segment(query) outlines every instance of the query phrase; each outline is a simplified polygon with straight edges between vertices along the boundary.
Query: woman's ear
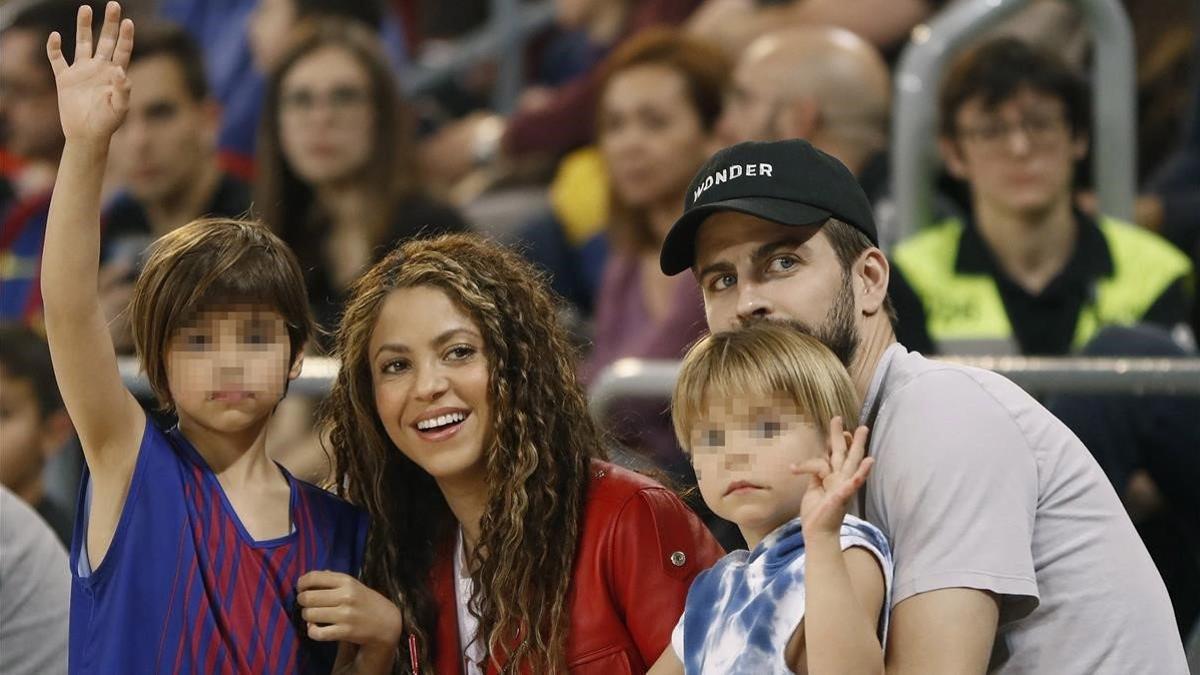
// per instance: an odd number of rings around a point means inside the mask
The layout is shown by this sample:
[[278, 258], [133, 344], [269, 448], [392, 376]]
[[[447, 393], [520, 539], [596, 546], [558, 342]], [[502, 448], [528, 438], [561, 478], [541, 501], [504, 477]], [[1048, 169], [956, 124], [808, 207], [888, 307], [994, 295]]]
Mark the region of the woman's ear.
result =
[[292, 364], [288, 374], [288, 380], [293, 381], [299, 377], [303, 369], [304, 353], [303, 347], [297, 354]]
[[938, 141], [938, 148], [944, 164], [948, 172], [955, 178], [963, 181], [967, 180], [967, 168], [961, 153], [961, 148], [959, 144], [955, 139], [944, 136], [939, 136]]

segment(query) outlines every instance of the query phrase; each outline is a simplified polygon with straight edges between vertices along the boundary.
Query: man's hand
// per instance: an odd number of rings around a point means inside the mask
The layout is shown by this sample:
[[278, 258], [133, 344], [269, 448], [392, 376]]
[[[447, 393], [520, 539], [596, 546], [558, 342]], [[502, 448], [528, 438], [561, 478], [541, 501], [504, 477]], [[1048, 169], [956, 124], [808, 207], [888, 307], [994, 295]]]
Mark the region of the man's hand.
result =
[[92, 9], [86, 5], [80, 7], [77, 16], [76, 52], [73, 63], [69, 65], [61, 50], [62, 37], [56, 32], [51, 33], [47, 43], [47, 53], [56, 78], [60, 116], [65, 139], [106, 147], [112, 135], [123, 121], [129, 105], [130, 85], [125, 72], [132, 51], [134, 28], [132, 20], [121, 20], [121, 8], [117, 2], [108, 2], [103, 25], [94, 50], [92, 42]]

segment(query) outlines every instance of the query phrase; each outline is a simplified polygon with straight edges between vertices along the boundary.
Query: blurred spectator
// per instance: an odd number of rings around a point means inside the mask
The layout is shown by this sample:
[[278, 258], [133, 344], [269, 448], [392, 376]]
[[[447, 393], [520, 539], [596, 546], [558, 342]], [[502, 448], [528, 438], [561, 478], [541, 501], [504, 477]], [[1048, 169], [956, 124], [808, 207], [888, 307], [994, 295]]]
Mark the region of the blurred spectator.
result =
[[132, 87], [128, 116], [113, 138], [111, 152], [115, 171], [124, 177], [125, 189], [104, 213], [103, 267], [100, 276], [102, 301], [118, 352], [132, 352], [125, 311], [139, 262], [149, 242], [197, 218], [207, 216], [239, 216], [250, 207], [250, 186], [220, 169], [217, 159], [218, 105], [210, 96], [200, 51], [183, 28], [165, 25], [140, 27], [127, 75]]
[[[1163, 351], [1166, 330], [1188, 333], [1192, 266], [1186, 256], [1154, 234], [1106, 216], [1093, 217], [1073, 208], [1072, 189], [1076, 162], [1087, 154], [1088, 88], [1079, 77], [1054, 56], [1008, 37], [985, 43], [964, 55], [951, 69], [940, 94], [941, 151], [951, 173], [969, 183], [973, 212], [961, 221], [943, 222], [899, 244], [892, 257], [913, 285], [927, 313], [930, 333], [943, 351], [1051, 355], [1080, 351], [1110, 356], [1136, 354], [1178, 355], [1183, 350]], [[1139, 487], [1156, 482], [1148, 467], [1170, 467], [1172, 478], [1194, 486], [1200, 479], [1194, 450], [1200, 439], [1193, 400], [1125, 395], [1108, 397], [1061, 396], [1047, 406], [1089, 446], [1121, 496], [1136, 499]], [[1175, 529], [1164, 546], [1145, 540], [1175, 604], [1181, 627], [1190, 624], [1198, 598], [1194, 579], [1200, 571], [1194, 558], [1174, 581], [1165, 569], [1198, 548], [1196, 529]], [[1126, 331], [1113, 338], [1113, 330], [1143, 322], [1158, 325], [1160, 331]], [[1171, 513], [1195, 513], [1186, 499], [1169, 504]]]
[[13, 154], [21, 164], [14, 176], [0, 178], [0, 321], [21, 321], [35, 325], [40, 324], [41, 298], [38, 280], [42, 246], [50, 196], [64, 142], [59, 119], [55, 82], [45, 49], [47, 37], [53, 31], [59, 31], [66, 55], [74, 52], [76, 10], [80, 3], [69, 0], [48, 0], [33, 4], [18, 13], [0, 35], [0, 135], [5, 152]]
[[0, 653], [5, 675], [58, 675], [67, 673], [70, 577], [67, 553], [44, 522], [27, 506], [5, 487], [0, 486], [0, 583]]
[[268, 84], [259, 143], [259, 170], [255, 187], [255, 207], [259, 216], [293, 248], [306, 272], [309, 295], [319, 324], [327, 329], [333, 328], [346, 291], [359, 274], [400, 240], [469, 229], [452, 209], [432, 199], [423, 189], [413, 151], [413, 124], [376, 37], [364, 28], [345, 21], [324, 20], [293, 45], [283, 57]]
[[767, 32], [793, 26], [808, 25], [837, 26], [854, 32], [886, 52], [893, 53], [906, 43], [911, 29], [946, 4], [944, 0], [778, 0], [706, 0], [686, 25], [690, 33], [717, 42], [731, 55], [740, 54], [750, 42]]
[[[663, 276], [658, 263], [658, 252], [666, 232], [681, 213], [686, 186], [715, 146], [715, 129], [728, 76], [728, 64], [719, 49], [678, 32], [664, 29], [644, 32], [617, 50], [605, 64], [598, 115], [599, 145], [607, 166], [612, 195], [608, 233], [611, 251], [606, 261], [596, 306], [594, 348], [580, 372], [585, 382], [591, 382], [604, 367], [623, 357], [675, 359], [704, 331], [704, 312], [699, 289], [690, 278]], [[681, 458], [660, 400], [620, 412], [622, 430], [630, 433], [623, 440], [648, 452], [664, 465], [679, 464]]]
[[[852, 32], [828, 26], [804, 26], [780, 30], [758, 38], [742, 53], [734, 69], [731, 89], [718, 127], [723, 145], [747, 141], [770, 141], [801, 138], [835, 157], [856, 175], [876, 210], [877, 223], [888, 220], [880, 211], [890, 211], [888, 159], [886, 153], [890, 95], [890, 73], [877, 49]], [[928, 354], [933, 351], [923, 310], [913, 295], [914, 291], [899, 271], [894, 269], [889, 282], [889, 296], [907, 298], [901, 302], [910, 309], [899, 317], [895, 327], [898, 341], [912, 350]]]
[[381, 34], [393, 64], [399, 66], [407, 61], [403, 31], [396, 16], [384, 8], [382, 0], [204, 0], [158, 0], [160, 15], [187, 30], [202, 48], [212, 93], [221, 106], [221, 128], [218, 142], [224, 167], [245, 179], [252, 177], [255, 142], [264, 90], [264, 74], [269, 73], [272, 60], [283, 51], [296, 25], [329, 17], [340, 17], [360, 22]]
[[1187, 258], [1157, 236], [1106, 216], [1095, 219], [1072, 208], [1072, 189], [1076, 162], [1086, 154], [1089, 113], [1086, 83], [1054, 57], [1006, 37], [976, 48], [955, 65], [943, 86], [940, 99], [942, 154], [951, 173], [969, 184], [973, 212], [961, 221], [948, 220], [898, 245], [893, 259], [914, 287], [928, 315], [929, 333], [943, 351], [983, 350], [989, 353], [1060, 354], [1081, 348], [1102, 326], [1147, 321], [1171, 329], [1188, 321], [1190, 307], [1188, 280], [1193, 270]]
[[72, 436], [73, 428], [58, 391], [52, 368], [49, 350], [45, 340], [27, 328], [12, 325], [0, 328], [0, 482], [35, 509], [50, 525], [64, 545], [69, 545], [73, 523], [73, 515], [69, 507], [54, 502], [45, 492], [44, 470], [47, 462], [62, 450]]
[[[476, 166], [489, 164], [500, 158], [536, 158], [554, 160], [571, 149], [587, 144], [593, 138], [600, 74], [593, 67], [557, 88], [527, 94], [520, 109], [507, 119], [493, 114], [475, 113], [445, 127], [422, 145], [421, 157], [433, 180], [446, 184], [456, 182]], [[701, 0], [556, 0], [560, 28], [583, 32], [597, 58], [650, 26], [678, 24], [691, 13]]]

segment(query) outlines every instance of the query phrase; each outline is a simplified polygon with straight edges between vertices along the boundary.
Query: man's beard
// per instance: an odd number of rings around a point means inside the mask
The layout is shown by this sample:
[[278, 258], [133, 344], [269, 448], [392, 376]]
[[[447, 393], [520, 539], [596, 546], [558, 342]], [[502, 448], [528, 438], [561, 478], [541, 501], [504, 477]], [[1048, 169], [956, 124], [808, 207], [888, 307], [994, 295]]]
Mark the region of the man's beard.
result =
[[[790, 326], [799, 332], [810, 335], [826, 345], [845, 367], [849, 368], [858, 348], [860, 340], [855, 324], [855, 305], [851, 281], [849, 274], [843, 274], [842, 283], [832, 306], [823, 323], [815, 329], [802, 321], [791, 319], [777, 319], [780, 323]], [[741, 322], [746, 325], [763, 320], [773, 320], [766, 317], [757, 317]]]

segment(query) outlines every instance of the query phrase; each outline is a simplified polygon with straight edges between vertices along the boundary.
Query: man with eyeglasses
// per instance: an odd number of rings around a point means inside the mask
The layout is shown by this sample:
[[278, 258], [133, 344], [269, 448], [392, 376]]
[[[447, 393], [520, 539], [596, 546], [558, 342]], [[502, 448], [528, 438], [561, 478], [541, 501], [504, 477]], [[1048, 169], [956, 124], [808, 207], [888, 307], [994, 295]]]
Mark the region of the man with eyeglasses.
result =
[[1072, 207], [1076, 163], [1087, 154], [1088, 94], [1086, 83], [1055, 58], [1009, 37], [984, 44], [962, 57], [951, 70], [940, 93], [940, 148], [948, 171], [968, 184], [971, 197], [970, 216], [936, 225], [897, 246], [893, 257], [924, 305], [930, 334], [943, 353], [1017, 353], [1027, 355], [1058, 355], [1081, 349], [1105, 326], [1149, 322], [1170, 330], [1186, 326], [1190, 309], [1190, 260], [1158, 236], [1108, 217], [1093, 218]]
[[[929, 332], [942, 353], [1179, 357], [1195, 347], [1189, 327], [1193, 267], [1187, 256], [1156, 234], [1104, 215], [1093, 217], [1073, 207], [1076, 163], [1087, 154], [1088, 94], [1086, 83], [1057, 59], [1009, 37], [984, 44], [963, 56], [951, 69], [940, 94], [940, 147], [947, 169], [970, 187], [971, 207], [967, 218], [939, 223], [897, 246], [891, 258], [911, 283], [926, 312]], [[1047, 407], [1088, 446], [1128, 509], [1168, 587], [1179, 628], [1186, 634], [1200, 612], [1200, 527], [1193, 516], [1200, 508], [1195, 486], [1200, 483], [1200, 426], [1197, 397], [1071, 394], [1047, 399]]]

